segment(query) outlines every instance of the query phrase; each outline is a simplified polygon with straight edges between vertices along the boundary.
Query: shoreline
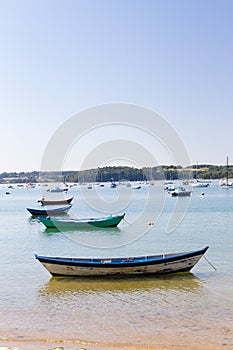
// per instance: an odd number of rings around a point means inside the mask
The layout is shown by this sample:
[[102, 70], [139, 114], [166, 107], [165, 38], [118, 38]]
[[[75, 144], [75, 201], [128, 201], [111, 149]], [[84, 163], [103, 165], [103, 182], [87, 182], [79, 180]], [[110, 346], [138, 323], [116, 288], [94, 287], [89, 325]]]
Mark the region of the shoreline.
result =
[[194, 350], [220, 350], [224, 349], [229, 350], [233, 350], [233, 345], [222, 344], [221, 346], [218, 344], [193, 344], [186, 345], [168, 344], [170, 345], [162, 344], [144, 344], [116, 343], [101, 343], [77, 340], [53, 339], [21, 339], [17, 338], [0, 338], [0, 350], [33, 350], [37, 349], [44, 350], [128, 350]]

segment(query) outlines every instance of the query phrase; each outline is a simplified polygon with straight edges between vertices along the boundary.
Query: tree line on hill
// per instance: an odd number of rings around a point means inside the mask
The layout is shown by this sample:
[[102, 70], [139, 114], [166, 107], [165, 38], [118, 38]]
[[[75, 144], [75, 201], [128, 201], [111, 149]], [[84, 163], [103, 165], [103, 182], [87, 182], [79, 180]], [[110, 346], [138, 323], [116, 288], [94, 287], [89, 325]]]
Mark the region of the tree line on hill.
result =
[[[28, 183], [51, 182], [70, 182], [74, 183], [93, 182], [126, 181], [141, 181], [164, 180], [191, 179], [218, 179], [226, 177], [226, 167], [224, 166], [203, 164], [184, 168], [180, 166], [169, 165], [171, 166], [166, 165], [151, 167], [145, 167], [140, 169], [126, 166], [108, 166], [100, 168], [76, 171], [46, 172], [33, 171], [31, 172], [11, 172], [9, 173], [5, 172], [0, 175], [0, 183]], [[233, 179], [233, 165], [228, 165], [228, 177]]]

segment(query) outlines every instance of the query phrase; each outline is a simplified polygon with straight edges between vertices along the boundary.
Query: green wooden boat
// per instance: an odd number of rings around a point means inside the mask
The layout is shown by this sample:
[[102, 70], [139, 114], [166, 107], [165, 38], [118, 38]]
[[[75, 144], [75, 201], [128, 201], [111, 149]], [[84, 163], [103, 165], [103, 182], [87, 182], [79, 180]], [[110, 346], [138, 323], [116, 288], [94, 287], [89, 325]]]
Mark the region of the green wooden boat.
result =
[[47, 227], [45, 228], [54, 228], [62, 231], [65, 230], [76, 230], [83, 229], [100, 228], [115, 227], [121, 222], [125, 215], [125, 213], [121, 215], [110, 216], [103, 218], [97, 218], [75, 219], [59, 219], [47, 217], [48, 218], [42, 217], [38, 217], [39, 221]]

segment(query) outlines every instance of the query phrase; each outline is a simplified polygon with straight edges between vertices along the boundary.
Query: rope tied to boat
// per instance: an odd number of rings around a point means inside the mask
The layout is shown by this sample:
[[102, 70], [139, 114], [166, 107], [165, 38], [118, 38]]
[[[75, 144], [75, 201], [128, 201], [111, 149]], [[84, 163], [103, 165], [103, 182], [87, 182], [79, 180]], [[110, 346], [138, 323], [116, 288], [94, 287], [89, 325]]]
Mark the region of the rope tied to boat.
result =
[[216, 271], [217, 271], [217, 267], [216, 269], [215, 267], [205, 256], [204, 254], [203, 256], [204, 258], [211, 267]]
[[132, 226], [132, 224], [128, 222], [125, 218], [124, 216], [123, 221], [125, 221], [128, 225]]

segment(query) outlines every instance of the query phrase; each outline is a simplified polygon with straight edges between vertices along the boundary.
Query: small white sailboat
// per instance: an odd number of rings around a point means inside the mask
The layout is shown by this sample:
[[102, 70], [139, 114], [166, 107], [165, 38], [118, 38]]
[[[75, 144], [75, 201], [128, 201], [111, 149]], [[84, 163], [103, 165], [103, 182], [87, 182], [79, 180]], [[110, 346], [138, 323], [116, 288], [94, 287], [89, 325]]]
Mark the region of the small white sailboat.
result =
[[228, 162], [228, 158], [227, 156], [226, 171], [226, 178], [220, 180], [219, 182], [219, 186], [222, 188], [233, 188], [233, 181], [229, 181], [228, 172], [229, 166]]

